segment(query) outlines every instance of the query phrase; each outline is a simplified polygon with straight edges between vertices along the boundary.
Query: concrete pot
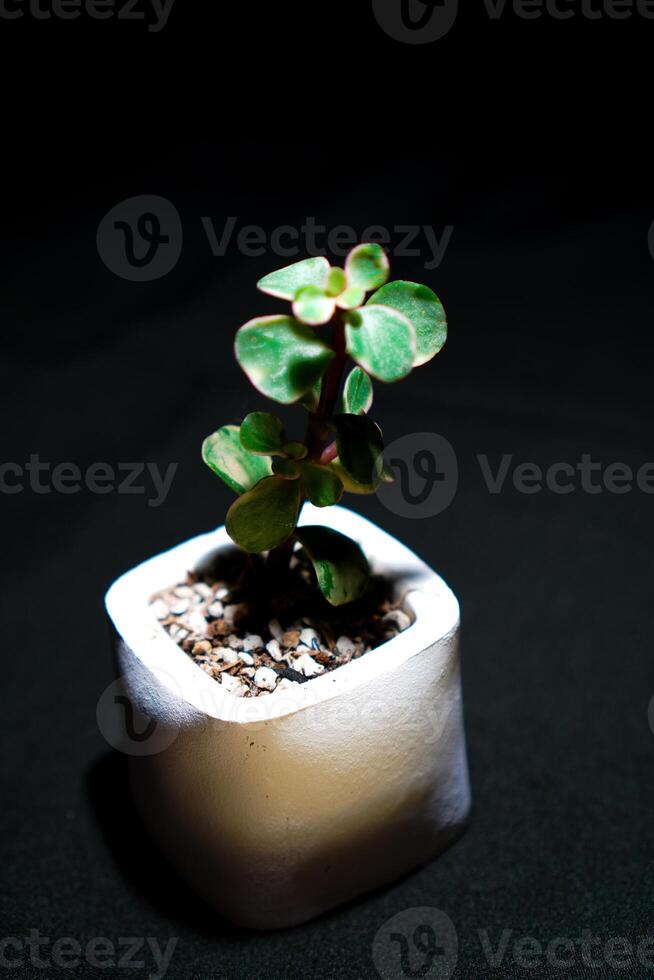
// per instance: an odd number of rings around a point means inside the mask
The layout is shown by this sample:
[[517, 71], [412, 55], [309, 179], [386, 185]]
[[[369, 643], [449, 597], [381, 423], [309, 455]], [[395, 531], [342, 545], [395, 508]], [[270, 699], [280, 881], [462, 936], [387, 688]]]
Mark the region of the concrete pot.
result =
[[326, 524], [360, 542], [375, 571], [391, 576], [415, 621], [410, 628], [366, 656], [288, 691], [251, 699], [238, 699], [226, 693], [169, 638], [147, 605], [151, 594], [180, 580], [214, 551], [231, 545], [224, 528], [191, 540], [138, 566], [114, 582], [105, 599], [113, 626], [117, 671], [135, 715], [134, 728], [147, 736], [129, 745], [134, 796], [145, 824], [181, 875], [225, 917], [256, 930], [295, 925], [388, 882], [429, 860], [450, 844], [463, 828], [471, 805], [463, 723], [458, 644], [460, 607], [443, 580], [398, 541], [348, 509], [335, 507], [322, 511], [306, 505], [300, 523]]

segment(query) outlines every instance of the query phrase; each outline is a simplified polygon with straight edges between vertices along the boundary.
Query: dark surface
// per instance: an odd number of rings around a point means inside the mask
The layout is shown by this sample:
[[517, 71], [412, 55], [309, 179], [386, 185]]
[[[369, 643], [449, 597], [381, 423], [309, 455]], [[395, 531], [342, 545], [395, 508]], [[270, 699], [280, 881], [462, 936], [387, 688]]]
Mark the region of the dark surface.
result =
[[[398, 46], [377, 34], [356, 63], [351, 56], [368, 16], [337, 4], [334, 17], [352, 16], [352, 31], [328, 73], [295, 67], [305, 104], [293, 106], [287, 117], [309, 119], [312, 82], [366, 109], [360, 131], [375, 166], [333, 136], [328, 146], [279, 132], [272, 163], [264, 130], [282, 97], [283, 81], [255, 74], [251, 105], [236, 105], [228, 49], [259, 52], [274, 21], [247, 33], [247, 11], [231, 11], [217, 36], [189, 8], [156, 41], [107, 27], [105, 48], [71, 25], [1, 24], [14, 69], [41, 59], [44, 92], [32, 92], [33, 74], [20, 87], [25, 117], [8, 129], [13, 149], [6, 159], [0, 388], [4, 411], [2, 460], [25, 463], [32, 452], [50, 464], [147, 461], [179, 467], [165, 504], [148, 508], [148, 494], [0, 494], [3, 523], [2, 841], [0, 845], [0, 937], [109, 937], [178, 937], [169, 978], [376, 978], [371, 948], [378, 929], [397, 912], [427, 905], [448, 913], [461, 944], [455, 977], [651, 977], [634, 957], [623, 968], [585, 965], [579, 944], [571, 967], [524, 969], [511, 956], [518, 937], [581, 939], [584, 931], [637, 943], [652, 934], [654, 740], [647, 709], [654, 692], [651, 562], [653, 495], [518, 493], [510, 483], [496, 496], [486, 489], [476, 455], [487, 454], [494, 469], [506, 452], [517, 462], [624, 462], [636, 468], [652, 460], [652, 259], [647, 242], [654, 201], [637, 135], [614, 98], [616, 48], [630, 56], [619, 90], [634, 96], [654, 25], [461, 21], [451, 36], [426, 50]], [[463, 610], [464, 694], [475, 811], [467, 834], [439, 860], [387, 889], [290, 932], [251, 936], [217, 920], [175, 877], [149, 845], [132, 811], [122, 760], [105, 744], [96, 724], [96, 703], [112, 677], [101, 597], [113, 578], [143, 558], [221, 523], [230, 497], [199, 461], [199, 443], [210, 430], [266, 403], [254, 396], [230, 355], [234, 331], [247, 317], [280, 308], [253, 288], [259, 275], [285, 263], [273, 255], [212, 257], [199, 221], [206, 214], [220, 227], [229, 214], [270, 229], [314, 215], [326, 225], [453, 224], [453, 238], [440, 269], [426, 273], [420, 257], [393, 260], [394, 276], [426, 281], [441, 294], [450, 315], [451, 338], [442, 356], [398, 387], [377, 388], [376, 415], [389, 440], [427, 430], [446, 436], [459, 458], [460, 486], [451, 507], [434, 519], [403, 521], [375, 500], [349, 498], [348, 503], [399, 536], [439, 571], [456, 591]], [[175, 270], [155, 283], [129, 283], [114, 276], [99, 259], [94, 240], [100, 219], [117, 202], [145, 192], [173, 200], [184, 225], [184, 252]], [[387, 141], [356, 82], [335, 78], [335, 61], [383, 82], [393, 138]], [[235, 131], [207, 140], [233, 108], [249, 113], [248, 140]], [[147, 976], [154, 964], [148, 954], [141, 968], [78, 969], [79, 976]], [[506, 959], [494, 969], [484, 957], [480, 929], [495, 947], [510, 929]], [[201, 120], [193, 141], [175, 132], [177, 107]], [[191, 37], [198, 76], [182, 76], [178, 54]], [[60, 975], [32, 965], [26, 953], [12, 976]], [[56, 78], [64, 109], [58, 122], [47, 94]], [[50, 48], [70, 26], [70, 49]], [[583, 52], [584, 84], [570, 79]], [[405, 102], [405, 121], [392, 115]]]

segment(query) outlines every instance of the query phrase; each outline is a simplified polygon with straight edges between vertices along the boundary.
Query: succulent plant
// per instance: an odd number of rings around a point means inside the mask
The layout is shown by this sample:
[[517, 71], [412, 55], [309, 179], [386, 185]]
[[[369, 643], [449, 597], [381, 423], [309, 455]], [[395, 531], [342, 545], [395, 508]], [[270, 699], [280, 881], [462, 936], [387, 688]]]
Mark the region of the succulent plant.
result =
[[[238, 496], [227, 513], [226, 528], [233, 541], [250, 554], [266, 553], [269, 566], [282, 570], [298, 542], [314, 569], [319, 589], [333, 606], [361, 598], [368, 582], [369, 566], [359, 546], [342, 534], [322, 526], [298, 526], [299, 514], [306, 499], [319, 508], [337, 504], [345, 491], [361, 494], [375, 493], [381, 482], [393, 479], [385, 464], [382, 431], [368, 414], [373, 402], [373, 379], [389, 384], [407, 377], [412, 369], [428, 362], [441, 350], [447, 338], [447, 322], [441, 301], [430, 288], [407, 281], [388, 282], [389, 264], [385, 251], [377, 244], [360, 244], [348, 254], [344, 268], [332, 267], [325, 257], [310, 258], [269, 274], [256, 284], [262, 292], [292, 303], [292, 312], [252, 319], [238, 330], [235, 342], [235, 357], [256, 390], [279, 404], [300, 404], [307, 414], [306, 432], [301, 442], [288, 437], [280, 417], [267, 412], [253, 412], [239, 425], [226, 425], [204, 440], [203, 460]], [[354, 364], [343, 382], [343, 374], [349, 358]]]

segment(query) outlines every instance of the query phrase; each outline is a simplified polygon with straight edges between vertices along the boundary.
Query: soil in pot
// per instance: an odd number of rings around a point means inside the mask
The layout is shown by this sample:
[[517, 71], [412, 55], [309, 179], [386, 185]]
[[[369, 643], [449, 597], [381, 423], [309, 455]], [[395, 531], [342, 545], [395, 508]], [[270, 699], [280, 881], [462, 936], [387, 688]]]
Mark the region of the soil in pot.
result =
[[373, 575], [365, 598], [337, 609], [327, 604], [316, 587], [311, 566], [298, 554], [292, 556], [287, 574], [267, 574], [260, 562], [232, 549], [207, 558], [200, 568], [187, 573], [186, 579], [155, 594], [150, 600], [151, 610], [172, 639], [207, 673], [235, 697], [260, 697], [307, 681], [362, 657], [412, 625], [410, 616], [393, 597], [393, 582]]

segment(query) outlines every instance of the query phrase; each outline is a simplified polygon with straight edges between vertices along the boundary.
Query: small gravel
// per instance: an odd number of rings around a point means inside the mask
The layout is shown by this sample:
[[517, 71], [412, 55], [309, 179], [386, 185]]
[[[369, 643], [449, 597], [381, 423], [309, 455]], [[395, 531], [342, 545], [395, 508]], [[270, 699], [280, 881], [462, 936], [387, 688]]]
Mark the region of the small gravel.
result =
[[277, 641], [281, 641], [284, 634], [284, 631], [281, 625], [277, 619], [271, 619], [268, 624], [268, 628], [271, 635]]
[[162, 600], [157, 600], [152, 603], [152, 609], [155, 615], [158, 620], [163, 620], [167, 618], [169, 614], [169, 608], [167, 604]]
[[[331, 609], [317, 594], [307, 565], [295, 554], [291, 562], [294, 572], [280, 587], [280, 594], [269, 596], [266, 603], [247, 601], [258, 586], [243, 580], [243, 573], [226, 575], [215, 578], [189, 573], [186, 582], [177, 583], [151, 597], [150, 606], [154, 618], [208, 676], [233, 697], [258, 697], [291, 690], [368, 653], [409, 627], [412, 621], [409, 615], [388, 597], [388, 585], [380, 586], [362, 604]], [[260, 604], [268, 613], [262, 618], [258, 613]]]
[[169, 609], [170, 613], [175, 616], [181, 616], [188, 610], [189, 606], [189, 602], [187, 599], [183, 599], [179, 600], [175, 598]]
[[350, 638], [346, 636], [340, 636], [336, 642], [336, 651], [343, 656], [349, 657], [353, 657], [356, 651], [356, 646]]
[[395, 609], [386, 614], [383, 618], [382, 622], [386, 625], [392, 627], [396, 627], [400, 632], [406, 629], [411, 625], [411, 621], [408, 615], [403, 611], [399, 609]]
[[259, 668], [254, 675], [254, 684], [260, 689], [268, 691], [274, 691], [277, 684], [278, 676], [274, 670], [264, 666]]
[[262, 638], [257, 635], [247, 635], [243, 641], [243, 649], [249, 652], [263, 648], [264, 644]]
[[309, 654], [304, 653], [297, 657], [293, 661], [293, 668], [305, 676], [310, 677], [323, 673], [325, 669], [322, 665], [318, 664]]
[[277, 662], [281, 662], [282, 658], [281, 646], [278, 640], [274, 638], [266, 644], [266, 649], [272, 658]]

